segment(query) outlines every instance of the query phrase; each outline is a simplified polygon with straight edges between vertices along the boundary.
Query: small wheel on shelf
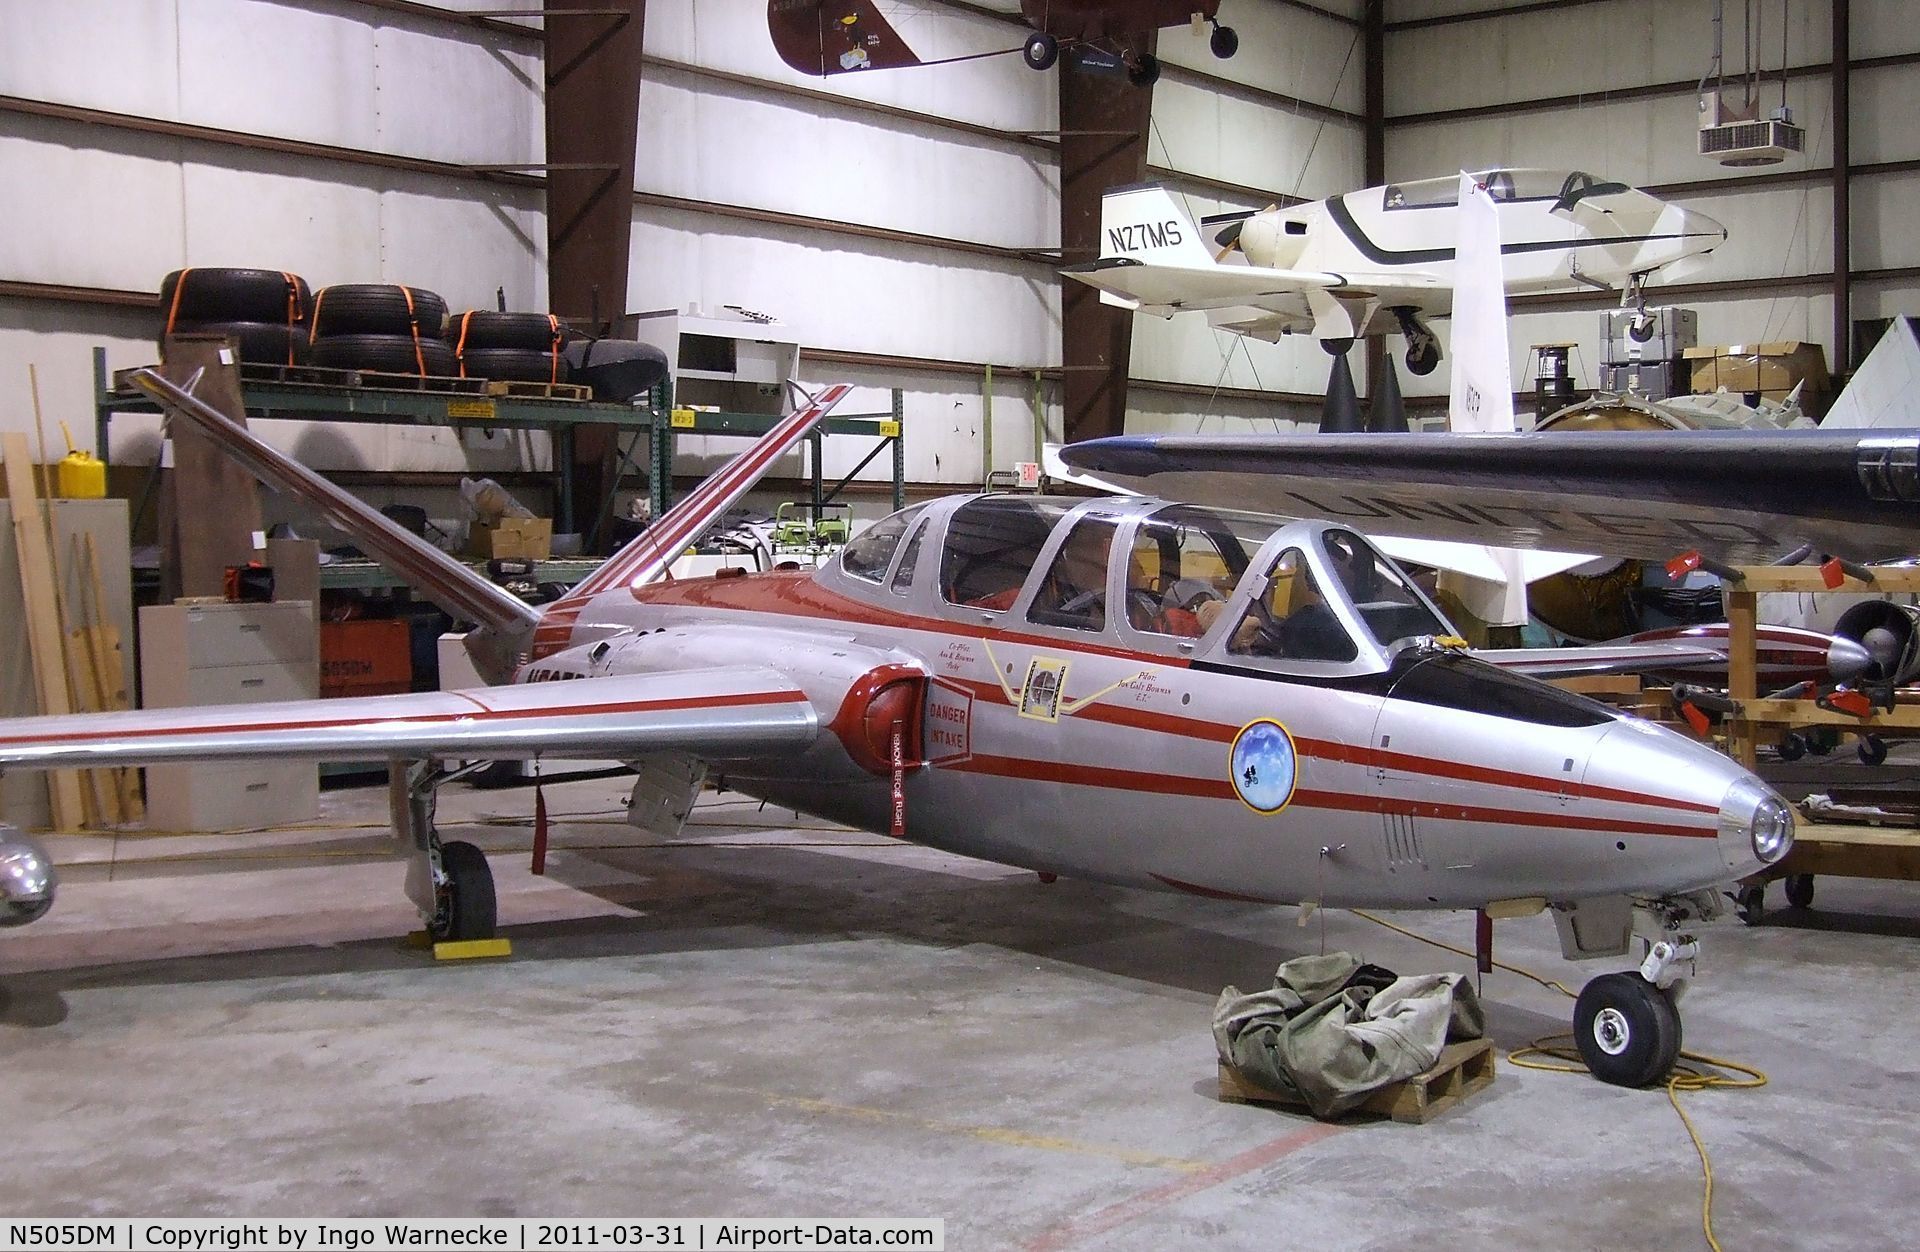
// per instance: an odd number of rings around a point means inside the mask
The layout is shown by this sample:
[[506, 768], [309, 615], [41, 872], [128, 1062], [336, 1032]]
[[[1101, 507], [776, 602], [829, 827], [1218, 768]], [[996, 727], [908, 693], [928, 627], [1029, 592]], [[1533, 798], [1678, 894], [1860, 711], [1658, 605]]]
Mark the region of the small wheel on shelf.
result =
[[1814, 874], [1791, 874], [1784, 879], [1785, 896], [1789, 905], [1797, 909], [1806, 909], [1810, 907], [1814, 897]]

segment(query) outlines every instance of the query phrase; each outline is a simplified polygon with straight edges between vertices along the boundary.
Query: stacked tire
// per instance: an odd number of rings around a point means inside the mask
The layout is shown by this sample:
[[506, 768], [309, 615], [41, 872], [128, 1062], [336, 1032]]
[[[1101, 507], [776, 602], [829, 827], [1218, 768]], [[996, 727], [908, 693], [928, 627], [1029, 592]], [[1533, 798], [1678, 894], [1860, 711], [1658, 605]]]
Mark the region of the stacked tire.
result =
[[446, 339], [447, 309], [443, 297], [424, 289], [392, 284], [340, 284], [321, 289], [313, 299], [311, 357], [313, 364], [325, 367], [432, 376], [451, 376], [457, 371], [453, 351]]
[[568, 381], [570, 370], [564, 351], [568, 334], [557, 318], [547, 314], [470, 310], [453, 316], [447, 331], [462, 377], [556, 384]]
[[302, 365], [309, 360], [312, 297], [306, 281], [290, 272], [238, 267], [207, 267], [178, 270], [168, 274], [161, 284], [160, 302], [165, 318], [159, 339], [163, 353], [167, 336], [185, 333], [225, 334], [237, 342], [242, 362], [276, 365]]

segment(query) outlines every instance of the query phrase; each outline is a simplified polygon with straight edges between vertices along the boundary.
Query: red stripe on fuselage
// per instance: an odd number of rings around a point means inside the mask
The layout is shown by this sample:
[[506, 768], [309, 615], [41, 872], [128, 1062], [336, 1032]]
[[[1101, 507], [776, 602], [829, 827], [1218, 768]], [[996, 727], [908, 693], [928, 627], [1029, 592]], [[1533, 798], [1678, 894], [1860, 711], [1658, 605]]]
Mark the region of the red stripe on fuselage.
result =
[[[993, 626], [933, 619], [873, 605], [828, 590], [810, 572], [796, 571], [727, 579], [694, 580], [631, 589], [634, 599], [642, 603], [753, 613], [956, 635], [1136, 661], [1178, 669], [1189, 668], [1187, 659], [1108, 646], [1074, 643]], [[1418, 775], [1484, 783], [1551, 795], [1563, 795], [1703, 814], [1719, 812], [1715, 805], [1539, 776], [1457, 761], [1441, 760], [1311, 738], [1298, 738], [1295, 743], [1303, 755], [1369, 767], [1390, 768]], [[1242, 727], [1097, 701], [1066, 714], [1095, 722], [1210, 742], [1230, 743]], [[981, 698], [1005, 705], [1007, 696], [997, 683], [942, 675], [942, 679], [965, 687]]]
[[[1447, 821], [1542, 827], [1614, 833], [1710, 838], [1718, 833], [1715, 828], [1609, 819], [1571, 814], [1429, 802], [1374, 794], [1298, 790], [1287, 808], [1391, 814]], [[970, 759], [943, 768], [964, 772], [1143, 793], [1232, 800], [1235, 794], [1230, 782], [1138, 771], [974, 754]]]

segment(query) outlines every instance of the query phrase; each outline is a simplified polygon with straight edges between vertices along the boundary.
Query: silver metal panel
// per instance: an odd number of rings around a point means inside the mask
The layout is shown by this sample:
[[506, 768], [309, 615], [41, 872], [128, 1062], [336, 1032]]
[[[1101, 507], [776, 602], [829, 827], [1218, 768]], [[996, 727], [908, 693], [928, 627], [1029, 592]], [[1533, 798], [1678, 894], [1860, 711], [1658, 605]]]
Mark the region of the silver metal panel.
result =
[[819, 722], [807, 698], [780, 674], [756, 666], [473, 690], [81, 716], [0, 720], [0, 768], [262, 759], [371, 760], [443, 756], [483, 759], [528, 759], [536, 757], [623, 758], [671, 749], [709, 758], [800, 751], [815, 741]]

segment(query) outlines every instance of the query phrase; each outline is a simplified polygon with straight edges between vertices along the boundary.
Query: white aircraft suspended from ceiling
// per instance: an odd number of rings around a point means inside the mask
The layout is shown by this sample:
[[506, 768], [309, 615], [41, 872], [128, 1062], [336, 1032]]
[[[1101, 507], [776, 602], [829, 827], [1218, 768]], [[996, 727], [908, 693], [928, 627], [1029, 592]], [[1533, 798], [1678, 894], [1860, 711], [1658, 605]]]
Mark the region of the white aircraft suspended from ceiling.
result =
[[[1101, 291], [1104, 302], [1166, 317], [1188, 310], [1204, 311], [1219, 329], [1272, 341], [1289, 334], [1310, 333], [1338, 357], [1359, 337], [1398, 331], [1407, 338], [1406, 364], [1414, 374], [1430, 374], [1441, 358], [1439, 342], [1422, 319], [1448, 313], [1452, 300], [1460, 179], [1444, 177], [1370, 188], [1307, 203], [1204, 217], [1197, 227], [1172, 192], [1154, 183], [1109, 189], [1102, 201], [1102, 256], [1062, 272]], [[1720, 223], [1615, 181], [1578, 171], [1507, 169], [1475, 174], [1498, 207], [1500, 247], [1508, 295], [1581, 284], [1617, 290], [1637, 302], [1643, 281], [1658, 270], [1667, 281], [1693, 267], [1676, 264], [1711, 251], [1727, 238]]]

